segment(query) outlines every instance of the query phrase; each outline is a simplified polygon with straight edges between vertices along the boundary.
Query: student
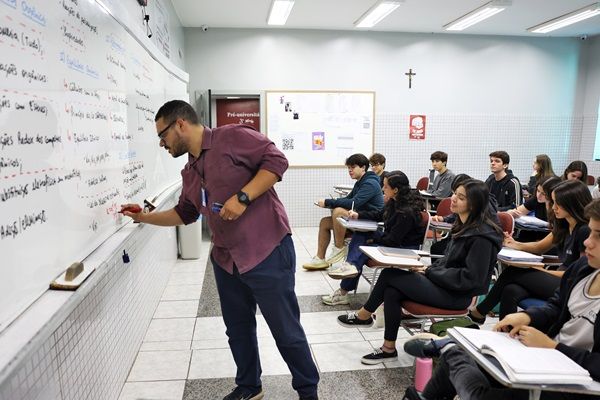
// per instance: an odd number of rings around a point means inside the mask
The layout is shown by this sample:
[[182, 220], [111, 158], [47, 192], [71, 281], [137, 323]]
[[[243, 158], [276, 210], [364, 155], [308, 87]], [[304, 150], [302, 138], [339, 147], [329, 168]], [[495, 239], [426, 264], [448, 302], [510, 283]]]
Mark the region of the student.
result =
[[578, 181], [564, 181], [556, 187], [552, 193], [553, 211], [555, 220], [553, 224], [553, 231], [542, 240], [538, 242], [528, 243], [517, 242], [508, 236], [503, 244], [508, 247], [540, 254], [544, 253], [553, 246], [557, 246], [561, 265], [556, 271], [539, 268], [521, 268], [509, 267], [505, 268], [484, 300], [479, 304], [471, 309], [469, 315], [474, 322], [481, 323], [485, 322], [485, 315], [500, 302], [500, 318], [517, 311], [518, 303], [523, 299], [531, 297], [545, 300], [552, 296], [557, 287], [564, 272], [578, 259], [585, 249], [583, 243], [589, 234], [588, 221], [584, 214], [584, 209], [592, 200], [591, 195], [587, 187]]
[[[354, 154], [346, 159], [346, 164], [350, 177], [357, 181], [352, 190], [346, 197], [335, 199], [322, 199], [315, 202], [319, 207], [332, 209], [331, 216], [322, 218], [319, 225], [318, 244], [317, 253], [310, 262], [303, 264], [303, 268], [310, 270], [324, 269], [337, 262], [343, 260], [346, 255], [344, 240], [346, 229], [338, 222], [337, 218], [347, 216], [348, 210], [353, 209], [359, 211], [380, 211], [383, 207], [383, 196], [378, 176], [373, 172], [368, 170], [369, 162], [366, 156], [362, 154]], [[329, 256], [325, 258], [326, 249], [330, 242], [332, 229], [334, 237], [334, 245]]]
[[490, 152], [490, 167], [492, 174], [487, 178], [486, 183], [490, 191], [496, 199], [498, 207], [498, 211], [504, 211], [515, 208], [522, 203], [522, 189], [519, 181], [508, 169], [510, 158], [507, 152], [503, 151]]
[[596, 184], [593, 189], [592, 192], [592, 197], [595, 199], [600, 198], [600, 178], [599, 176], [596, 180]]
[[380, 184], [383, 189], [383, 180], [387, 173], [385, 170], [386, 160], [385, 156], [379, 153], [373, 153], [369, 159], [369, 163], [373, 172], [380, 178]]
[[[295, 253], [289, 224], [285, 210], [273, 187], [287, 169], [288, 163], [282, 152], [265, 136], [248, 126], [232, 124], [213, 129], [199, 125], [197, 115], [191, 105], [181, 100], [173, 100], [160, 107], [155, 118], [159, 144], [175, 158], [187, 154], [188, 162], [182, 171], [183, 187], [177, 206], [166, 211], [143, 213], [122, 212], [136, 221], [161, 226], [172, 226], [196, 222], [200, 213], [207, 219], [212, 232], [213, 245], [210, 254], [230, 348], [237, 367], [236, 388], [223, 400], [262, 399], [264, 394], [260, 378], [261, 371], [256, 332], [256, 309], [258, 305], [272, 333], [280, 353], [291, 371], [293, 388], [299, 393], [300, 399], [316, 400], [319, 377], [301, 324], [298, 302], [294, 291]], [[260, 226], [260, 240], [255, 239]], [[222, 204], [220, 210], [214, 206], [218, 203]], [[124, 210], [132, 205], [123, 205]]]
[[527, 188], [530, 197], [535, 197], [535, 192], [537, 187], [543, 178], [556, 176], [553, 170], [552, 166], [552, 162], [549, 156], [545, 154], [541, 154], [536, 156], [533, 165], [533, 173], [528, 183]]
[[448, 157], [447, 153], [441, 151], [437, 151], [431, 154], [430, 159], [432, 164], [432, 168], [437, 172], [430, 190], [427, 191], [433, 196], [440, 198], [444, 198], [449, 197], [452, 193], [451, 184], [455, 176], [453, 172], [447, 168], [447, 161]]
[[561, 178], [563, 180], [571, 180], [576, 179], [581, 181], [587, 185], [587, 180], [588, 172], [587, 165], [583, 161], [574, 161], [569, 164], [565, 170]]
[[365, 364], [375, 364], [397, 359], [397, 353], [395, 345], [401, 320], [401, 301], [408, 300], [437, 307], [452, 309], [464, 309], [471, 303], [473, 296], [486, 293], [502, 240], [502, 230], [489, 218], [489, 193], [485, 184], [477, 180], [468, 180], [458, 187], [452, 197], [451, 210], [459, 216], [452, 229], [452, 242], [445, 257], [437, 260], [429, 267], [414, 268], [410, 271], [391, 268], [384, 269], [364, 306], [359, 311], [352, 311], [338, 317], [340, 324], [350, 327], [371, 325], [373, 321], [371, 316], [380, 304], [384, 303], [385, 329], [383, 346], [372, 353], [362, 357], [361, 362]]
[[[594, 381], [600, 381], [600, 321], [598, 317], [600, 309], [600, 200], [595, 200], [585, 208], [585, 214], [589, 221], [590, 234], [584, 242], [586, 257], [581, 257], [562, 277], [559, 288], [544, 306], [530, 308], [525, 311], [508, 315], [495, 325], [494, 330], [508, 332], [528, 347], [549, 348], [560, 351], [589, 372]], [[404, 398], [410, 400], [452, 399], [457, 395], [462, 399], [526, 399], [530, 398], [527, 390], [515, 389], [499, 386], [495, 380], [480, 369], [472, 357], [448, 339], [436, 340], [425, 340], [416, 338], [405, 343], [404, 350], [415, 357], [440, 357], [432, 377], [421, 395], [412, 387], [408, 387]], [[581, 399], [590, 399], [596, 397], [562, 392], [541, 392], [541, 400], [560, 399], [568, 400]]]
[[385, 176], [383, 189], [385, 205], [384, 209], [380, 211], [371, 211], [359, 212], [349, 211], [349, 218], [384, 221], [384, 231], [370, 232], [354, 232], [350, 243], [346, 261], [333, 265], [328, 271], [329, 276], [338, 279], [343, 278], [340, 284], [340, 288], [334, 291], [333, 294], [322, 297], [323, 304], [334, 305], [348, 304], [348, 292], [356, 289], [362, 269], [369, 257], [360, 251], [359, 247], [367, 244], [414, 249], [418, 249], [423, 241], [425, 228], [422, 224], [421, 212], [424, 207], [423, 201], [416, 191], [411, 190], [407, 176], [402, 171], [394, 171]]

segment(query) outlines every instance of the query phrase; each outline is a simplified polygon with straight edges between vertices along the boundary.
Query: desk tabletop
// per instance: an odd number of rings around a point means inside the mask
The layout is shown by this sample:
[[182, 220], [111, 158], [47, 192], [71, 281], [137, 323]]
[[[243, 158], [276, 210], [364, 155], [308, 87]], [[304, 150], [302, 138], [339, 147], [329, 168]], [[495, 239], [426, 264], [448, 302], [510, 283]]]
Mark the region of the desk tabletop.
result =
[[[575, 393], [596, 394], [600, 394], [600, 382], [595, 381], [585, 385], [538, 384], [534, 384], [514, 383], [510, 381], [496, 360], [492, 357], [481, 353], [470, 343], [454, 328], [449, 328], [447, 331], [448, 335], [476, 361], [480, 366], [500, 383], [510, 388], [520, 389], [524, 389], [537, 392], [537, 396], [539, 399], [539, 391], [549, 391]], [[530, 398], [535, 397], [530, 395]]]

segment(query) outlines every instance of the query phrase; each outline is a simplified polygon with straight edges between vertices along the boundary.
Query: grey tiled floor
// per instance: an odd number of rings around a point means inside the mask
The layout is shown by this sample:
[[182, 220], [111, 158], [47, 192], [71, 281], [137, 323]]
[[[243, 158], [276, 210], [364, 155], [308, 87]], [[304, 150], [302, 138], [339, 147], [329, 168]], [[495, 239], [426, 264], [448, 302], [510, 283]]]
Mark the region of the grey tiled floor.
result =
[[[202, 243], [201, 259], [177, 262], [120, 397], [120, 400], [151, 399], [187, 400], [196, 399], [220, 399], [234, 387], [235, 364], [229, 351], [208, 255], [210, 242]], [[321, 304], [319, 296], [330, 293], [339, 286], [339, 281], [330, 280], [323, 271], [306, 271], [299, 267], [296, 273], [296, 291], [301, 309], [301, 319], [313, 356], [321, 375], [319, 390], [320, 399], [354, 398], [359, 399], [399, 398], [410, 381], [413, 359], [400, 351], [399, 360], [375, 366], [367, 366], [360, 363], [360, 357], [381, 345], [384, 329], [368, 328], [345, 328], [336, 323], [336, 316], [345, 310], [358, 308], [366, 298], [369, 286], [362, 280], [350, 306], [327, 307]], [[266, 391], [265, 399], [279, 400], [296, 398], [291, 386], [289, 370], [279, 354], [269, 330], [261, 315], [257, 315], [257, 330], [263, 375], [263, 386]], [[293, 237], [296, 249], [298, 266], [309, 260], [316, 249], [317, 228], [295, 228]], [[402, 350], [402, 342], [409, 336], [400, 330], [398, 348]], [[340, 392], [348, 395], [340, 397]]]

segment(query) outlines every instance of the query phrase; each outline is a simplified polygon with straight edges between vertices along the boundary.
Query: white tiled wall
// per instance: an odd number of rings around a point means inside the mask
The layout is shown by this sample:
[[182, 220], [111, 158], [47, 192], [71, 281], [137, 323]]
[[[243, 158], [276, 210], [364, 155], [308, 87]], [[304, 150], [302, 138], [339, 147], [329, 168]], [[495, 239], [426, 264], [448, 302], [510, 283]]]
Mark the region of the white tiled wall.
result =
[[[569, 162], [579, 158], [587, 163], [591, 174], [597, 176], [596, 166], [591, 161], [595, 131], [595, 117], [574, 117], [566, 115], [486, 115], [436, 114], [426, 115], [426, 140], [418, 141], [408, 140], [409, 114], [377, 113], [375, 120], [375, 151], [384, 154], [387, 159], [386, 171], [399, 169], [407, 174], [413, 187], [421, 176], [426, 176], [431, 165], [429, 158], [432, 151], [441, 150], [449, 154], [448, 167], [455, 173], [466, 173], [475, 178], [484, 180], [489, 174], [489, 153], [496, 150], [506, 150], [511, 158], [510, 167], [523, 184], [527, 183], [532, 170], [532, 163], [537, 154], [547, 154], [551, 157], [556, 174], [560, 175]], [[321, 217], [328, 215], [328, 211], [314, 207], [314, 200], [328, 197], [333, 191], [332, 186], [339, 183], [352, 184], [345, 168], [295, 168], [291, 167], [276, 188], [286, 208], [292, 225], [296, 227], [317, 226]]]
[[[51, 399], [72, 400], [93, 399], [104, 400], [117, 398], [142, 341], [177, 257], [175, 229], [144, 226], [138, 228], [101, 268], [107, 271], [82, 298], [77, 300], [76, 307], [49, 337], [33, 339], [40, 342], [22, 360], [8, 377], [0, 383], [0, 400]], [[124, 264], [121, 258], [124, 248], [128, 253], [132, 262]], [[96, 271], [92, 276], [100, 274]]]

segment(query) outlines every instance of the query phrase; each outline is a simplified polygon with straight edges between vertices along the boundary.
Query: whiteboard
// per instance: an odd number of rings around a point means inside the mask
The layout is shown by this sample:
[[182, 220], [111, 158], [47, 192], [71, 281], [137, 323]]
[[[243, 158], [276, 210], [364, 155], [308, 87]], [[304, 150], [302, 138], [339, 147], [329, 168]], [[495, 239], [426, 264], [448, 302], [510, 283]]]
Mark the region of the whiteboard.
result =
[[186, 82], [168, 72], [123, 26], [94, 1], [0, 0], [0, 255], [0, 331], [47, 289], [50, 282], [75, 261], [81, 261], [127, 221], [117, 213], [123, 202], [142, 202], [144, 198], [153, 196], [178, 180], [185, 160], [174, 160], [159, 147], [154, 122], [155, 112], [166, 100], [176, 98], [188, 100]]
[[375, 92], [304, 91], [266, 91], [267, 135], [286, 156], [291, 166], [343, 166], [347, 157], [355, 153], [363, 153], [368, 157], [373, 153], [374, 143], [374, 118]]

